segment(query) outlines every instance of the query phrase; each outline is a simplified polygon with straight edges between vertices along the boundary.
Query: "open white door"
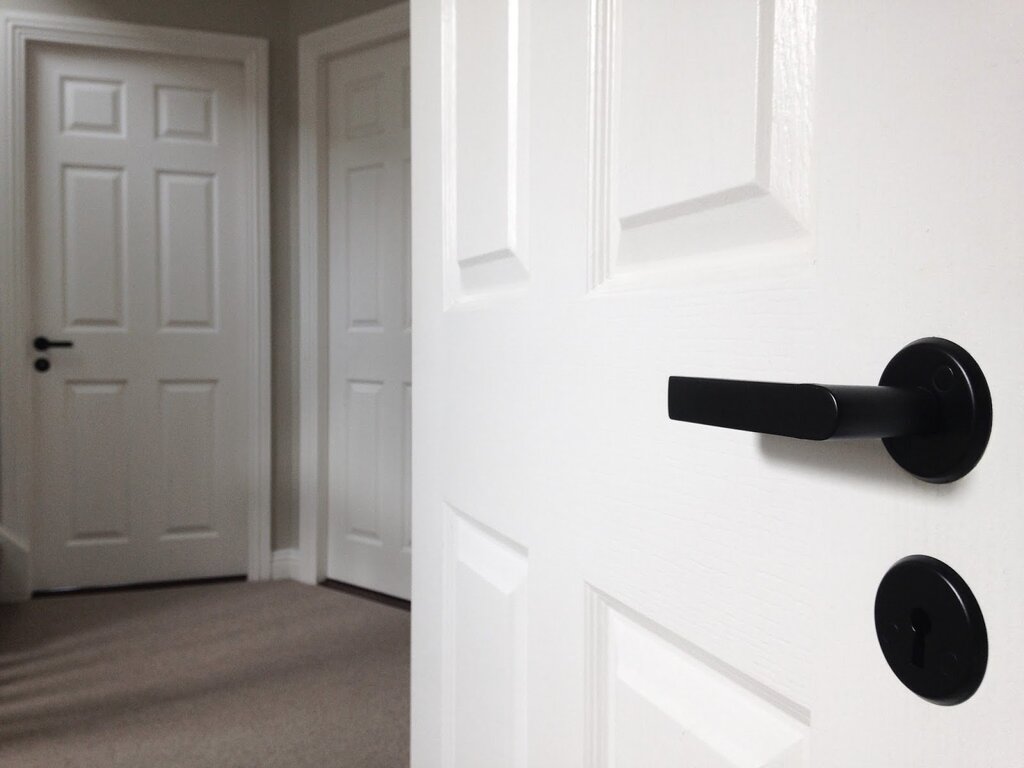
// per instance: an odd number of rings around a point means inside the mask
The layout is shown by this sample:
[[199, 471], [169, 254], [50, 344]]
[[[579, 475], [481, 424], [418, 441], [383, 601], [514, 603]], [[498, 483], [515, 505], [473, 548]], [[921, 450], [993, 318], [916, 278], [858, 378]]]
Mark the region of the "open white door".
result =
[[410, 592], [411, 540], [409, 476], [411, 420], [409, 262], [409, 41], [403, 34], [400, 39], [333, 58], [325, 66], [327, 201], [329, 304], [328, 544], [326, 574], [329, 578], [407, 599]]
[[[1024, 571], [1017, 567], [1024, 526], [1020, 513], [1024, 302], [1019, 195], [1024, 186], [1023, 4], [1010, 0], [977, 4], [647, 1], [420, 0], [412, 6], [414, 357], [413, 767], [556, 766], [863, 768], [1010, 766], [1020, 759], [1019, 697], [1024, 687]], [[669, 421], [666, 386], [670, 375], [872, 385], [901, 346], [927, 335], [949, 338], [968, 349], [986, 373], [996, 413], [987, 453], [969, 476], [944, 486], [922, 482], [899, 468], [877, 439], [813, 442]], [[938, 557], [967, 579], [984, 612], [990, 641], [987, 675], [976, 694], [960, 706], [939, 707], [909, 692], [889, 670], [876, 637], [873, 609], [879, 581], [896, 560], [916, 552]]]

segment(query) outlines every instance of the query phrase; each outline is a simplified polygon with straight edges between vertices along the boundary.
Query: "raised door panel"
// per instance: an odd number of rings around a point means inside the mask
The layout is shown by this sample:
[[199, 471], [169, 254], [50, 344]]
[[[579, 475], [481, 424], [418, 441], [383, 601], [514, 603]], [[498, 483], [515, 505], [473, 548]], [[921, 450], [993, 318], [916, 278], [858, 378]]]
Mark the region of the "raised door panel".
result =
[[124, 83], [119, 81], [91, 79], [67, 76], [61, 78], [61, 126], [63, 134], [103, 137], [124, 137], [126, 128]]
[[803, 708], [784, 699], [742, 673], [595, 590], [588, 589], [588, 727], [590, 768], [669, 768], [676, 765], [697, 768], [807, 768], [806, 756], [809, 713]]
[[160, 383], [160, 433], [161, 465], [160, 502], [163, 507], [163, 517], [160, 534], [163, 539], [174, 539], [217, 536], [215, 521], [216, 423], [216, 381], [166, 381]]
[[446, 505], [447, 534], [444, 591], [444, 676], [445, 764], [458, 768], [525, 768], [527, 763], [526, 672], [527, 644], [527, 550]]
[[115, 328], [124, 326], [125, 252], [126, 243], [125, 212], [125, 175], [123, 169], [65, 166], [62, 173], [63, 247], [63, 284], [64, 326], [70, 328]]
[[810, 123], [813, 82], [813, 2], [809, 0], [747, 0], [628, 3], [621, 0], [593, 0], [591, 121], [592, 249], [591, 285], [595, 287], [612, 277], [654, 271], [657, 280], [700, 254], [770, 249], [787, 253], [805, 253], [810, 229]]
[[360, 542], [378, 546], [382, 543], [381, 520], [381, 457], [379, 448], [381, 441], [381, 412], [383, 383], [375, 381], [353, 381], [348, 384], [346, 466], [343, 505], [346, 525], [345, 536]]
[[445, 34], [450, 53], [445, 76], [443, 124], [444, 166], [446, 301], [448, 305], [521, 288], [529, 275], [526, 258], [526, 212], [522, 203], [523, 181], [526, 165], [526, 114], [522, 91], [526, 75], [522, 60], [525, 4], [529, 0], [447, 0]]
[[206, 143], [216, 142], [216, 92], [207, 89], [162, 85], [157, 85], [155, 91], [156, 95], [155, 134], [158, 140], [186, 141]]
[[67, 383], [65, 393], [67, 408], [66, 433], [70, 439], [66, 447], [70, 476], [69, 513], [70, 527], [66, 542], [73, 547], [126, 542], [131, 534], [131, 488], [129, 404], [126, 381], [72, 381]]
[[[711, 4], [688, 0], [681, 2], [623, 3], [619, 9], [621, 29], [615, 42], [620, 58], [615, 86], [619, 96], [615, 114], [619, 131], [618, 142], [619, 199], [617, 212], [625, 226], [638, 217], [668, 216], [672, 206], [753, 184], [757, 175], [759, 46], [768, 43], [759, 32], [759, 7], [749, 0], [728, 0]], [[687, 109], [672, 109], [673, 104], [685, 104]]]
[[350, 80], [345, 84], [344, 100], [345, 122], [345, 137], [351, 140], [375, 135], [385, 132], [384, 98], [385, 76], [382, 71]]
[[514, 26], [517, 0], [462, 0], [456, 3], [456, 55], [460, 64], [454, 83], [456, 181], [457, 251], [459, 261], [509, 255], [514, 250], [515, 156], [509, 151], [514, 145], [515, 78], [510, 78], [510, 70], [517, 63], [512, 48], [516, 43]]
[[384, 255], [381, 251], [381, 226], [385, 223], [382, 219], [381, 208], [385, 170], [382, 162], [348, 170], [345, 187], [345, 230], [347, 234], [345, 252], [348, 270], [347, 280], [349, 317], [348, 329], [380, 328], [382, 324], [380, 314], [383, 283], [387, 276], [380, 271]]
[[218, 263], [217, 254], [217, 178], [210, 174], [181, 173], [161, 171], [158, 175], [158, 240], [160, 311], [161, 327], [165, 329], [212, 329], [216, 328]]

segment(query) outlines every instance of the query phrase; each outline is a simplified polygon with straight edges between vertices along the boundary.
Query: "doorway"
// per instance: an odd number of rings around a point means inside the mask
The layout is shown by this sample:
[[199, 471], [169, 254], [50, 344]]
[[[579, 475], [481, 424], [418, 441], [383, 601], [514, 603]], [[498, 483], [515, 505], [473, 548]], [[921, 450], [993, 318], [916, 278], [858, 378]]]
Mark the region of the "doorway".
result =
[[303, 334], [301, 452], [302, 475], [319, 477], [315, 485], [304, 481], [301, 505], [300, 530], [304, 576], [311, 581], [330, 579], [408, 600], [411, 565], [410, 468], [411, 437], [410, 158], [408, 6], [403, 4], [308, 35], [300, 40], [300, 121], [313, 128], [303, 133], [301, 180], [301, 294]]

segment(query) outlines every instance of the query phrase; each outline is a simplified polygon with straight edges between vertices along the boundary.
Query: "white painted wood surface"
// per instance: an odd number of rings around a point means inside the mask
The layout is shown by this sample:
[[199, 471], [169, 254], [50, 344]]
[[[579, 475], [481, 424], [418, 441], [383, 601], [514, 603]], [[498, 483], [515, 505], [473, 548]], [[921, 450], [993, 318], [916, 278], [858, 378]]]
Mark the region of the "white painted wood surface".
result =
[[407, 599], [410, 595], [411, 545], [411, 315], [409, 263], [410, 225], [409, 42], [403, 39], [330, 60], [326, 72], [327, 186], [326, 195], [329, 291], [329, 365], [328, 490], [329, 506], [327, 577]]
[[246, 123], [244, 70], [238, 64], [62, 47], [36, 47], [29, 54], [29, 236], [35, 258], [33, 272], [33, 333], [73, 341], [75, 347], [50, 351], [51, 371], [35, 375], [38, 458], [35, 587], [41, 589], [105, 585], [246, 573], [248, 568], [248, 446], [255, 437], [247, 409], [255, 385], [247, 352], [255, 331], [248, 322], [247, 185]]
[[[1024, 744], [1016, 707], [1024, 682], [1023, 574], [1014, 567], [1022, 538], [1020, 453], [1024, 274], [1017, 198], [1024, 185], [1021, 39], [1024, 7], [1007, 0], [967, 8], [906, 3], [834, 4], [804, 0], [533, 3], [529, 0], [423, 0], [412, 7], [414, 379], [413, 767], [666, 766], [809, 768], [1012, 766]], [[989, 452], [967, 479], [935, 487], [904, 474], [876, 441], [809, 443], [669, 422], [664, 401], [669, 375], [874, 384], [891, 355], [914, 338], [941, 335], [964, 345], [986, 370], [996, 407]], [[895, 679], [877, 646], [872, 611], [877, 583], [895, 560], [918, 551], [947, 561], [970, 583], [986, 615], [991, 645], [987, 679], [967, 704], [943, 709], [918, 699]]]

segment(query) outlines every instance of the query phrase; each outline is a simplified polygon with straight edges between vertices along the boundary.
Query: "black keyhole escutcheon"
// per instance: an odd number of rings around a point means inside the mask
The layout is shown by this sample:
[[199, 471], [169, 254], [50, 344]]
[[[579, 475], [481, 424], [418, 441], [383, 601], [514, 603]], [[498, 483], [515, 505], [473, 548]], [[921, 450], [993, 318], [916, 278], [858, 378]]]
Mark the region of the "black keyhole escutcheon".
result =
[[914, 638], [911, 661], [917, 667], [920, 669], [925, 669], [925, 649], [926, 639], [932, 628], [930, 618], [927, 612], [922, 608], [918, 607], [912, 611], [910, 621], [912, 629], [914, 633]]
[[988, 655], [988, 640], [984, 618], [976, 598], [964, 580], [949, 566], [933, 557], [915, 555], [900, 560], [885, 575], [878, 588], [875, 604], [876, 632], [885, 658], [896, 677], [914, 693], [935, 704], [952, 705], [964, 702], [977, 691], [985, 675]]

